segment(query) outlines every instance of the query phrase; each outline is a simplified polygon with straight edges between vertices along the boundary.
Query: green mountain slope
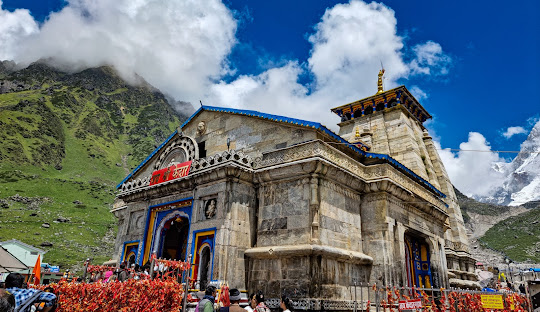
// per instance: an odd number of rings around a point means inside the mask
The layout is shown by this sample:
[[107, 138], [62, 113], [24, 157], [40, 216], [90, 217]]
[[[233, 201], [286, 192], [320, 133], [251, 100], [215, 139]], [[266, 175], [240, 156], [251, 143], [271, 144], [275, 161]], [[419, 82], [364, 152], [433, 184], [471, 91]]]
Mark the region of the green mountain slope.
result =
[[[531, 262], [540, 263], [540, 209], [527, 206], [528, 210], [516, 216], [509, 216], [496, 224], [488, 230], [477, 240], [485, 247], [497, 251], [514, 261], [519, 262], [523, 262], [527, 261]], [[474, 213], [486, 216], [504, 216], [510, 209], [510, 207], [484, 203], [479, 202], [462, 194], [459, 190], [455, 189], [456, 194], [462, 211], [465, 223], [470, 223], [469, 213]]]
[[139, 86], [127, 85], [111, 67], [92, 68], [73, 74], [63, 73], [39, 62], [21, 70], [13, 71], [11, 62], [1, 62], [0, 70], [0, 241], [17, 239], [48, 251], [44, 258], [45, 262], [70, 267], [88, 257], [92, 257], [96, 263], [108, 260], [111, 255], [116, 233], [116, 221], [109, 210], [114, 199], [114, 187], [119, 182], [180, 124], [185, 117], [173, 110], [162, 93], [142, 81]]
[[540, 263], [540, 209], [536, 208], [516, 216], [510, 217], [498, 223], [487, 231], [480, 241], [485, 246], [502, 252], [513, 261], [522, 262], [527, 261], [536, 263]]

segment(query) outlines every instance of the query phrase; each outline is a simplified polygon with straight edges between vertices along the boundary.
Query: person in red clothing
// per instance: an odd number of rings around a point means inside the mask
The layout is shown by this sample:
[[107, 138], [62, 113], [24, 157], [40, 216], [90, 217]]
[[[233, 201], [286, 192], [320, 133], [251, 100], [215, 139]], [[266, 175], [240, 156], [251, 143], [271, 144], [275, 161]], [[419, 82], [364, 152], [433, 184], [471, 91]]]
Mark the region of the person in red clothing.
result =
[[255, 307], [255, 311], [258, 312], [270, 312], [270, 310], [266, 305], [264, 302], [265, 300], [262, 291], [259, 291], [256, 296], [255, 298], [257, 302], [257, 306]]

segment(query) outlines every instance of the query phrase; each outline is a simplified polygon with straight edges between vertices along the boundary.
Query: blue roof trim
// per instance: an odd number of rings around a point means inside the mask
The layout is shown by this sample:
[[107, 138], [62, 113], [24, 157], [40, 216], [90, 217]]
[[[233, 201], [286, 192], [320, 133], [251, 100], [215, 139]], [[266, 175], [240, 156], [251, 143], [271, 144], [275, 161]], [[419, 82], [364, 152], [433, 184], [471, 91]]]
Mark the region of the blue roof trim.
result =
[[116, 187], [117, 189], [121, 187], [123, 183], [127, 181], [130, 178], [151, 158], [168, 142], [172, 139], [172, 138], [177, 132], [177, 130], [176, 130], [160, 145], [144, 160], [123, 180]]
[[369, 153], [366, 152], [365, 155], [367, 157], [387, 160], [389, 163], [402, 170], [413, 176], [415, 178], [419, 180], [425, 185], [435, 192], [435, 193], [444, 198], [446, 198], [446, 195], [440, 191], [427, 181], [396, 160], [394, 159], [390, 156], [385, 154]]
[[[263, 113], [256, 111], [221, 107], [205, 106], [201, 106], [198, 110], [189, 117], [180, 127], [181, 129], [203, 110], [218, 112], [223, 112], [263, 118], [268, 120], [288, 123], [313, 128], [319, 130], [333, 138], [341, 143], [343, 143], [354, 151], [366, 157], [385, 160], [394, 166], [404, 171], [420, 181], [430, 189], [440, 196], [446, 199], [446, 195], [433, 186], [427, 181], [416, 174], [408, 168], [388, 155], [384, 154], [370, 153], [364, 151], [333, 132], [320, 123], [270, 114]], [[176, 130], [126, 177], [125, 179], [116, 186], [117, 189], [130, 178], [171, 139], [179, 131]], [[362, 144], [363, 146], [368, 147]]]
[[327, 128], [323, 125], [319, 123], [281, 116], [263, 113], [256, 111], [220, 107], [204, 106], [202, 108], [206, 110], [212, 111], [234, 113], [238, 114], [258, 117], [274, 121], [285, 122], [298, 125], [311, 127], [321, 131], [352, 149], [356, 152], [367, 157], [387, 160], [391, 164], [398, 168], [403, 170], [415, 178], [419, 180], [438, 195], [444, 198], [447, 196], [427, 181], [416, 174], [405, 166], [388, 155], [384, 154], [379, 154], [366, 152], [347, 141]]
[[[204, 109], [210, 111], [225, 112], [238, 114], [257, 117], [266, 119], [274, 121], [290, 123], [291, 124], [314, 128], [323, 132], [335, 139], [350, 146], [354, 149], [363, 152], [363, 151], [355, 146], [351, 143], [345, 140], [330, 130], [320, 123], [303, 120], [276, 115], [268, 114], [250, 110], [244, 110], [228, 108], [207, 106], [203, 106]], [[361, 143], [361, 145], [369, 149], [369, 147]]]

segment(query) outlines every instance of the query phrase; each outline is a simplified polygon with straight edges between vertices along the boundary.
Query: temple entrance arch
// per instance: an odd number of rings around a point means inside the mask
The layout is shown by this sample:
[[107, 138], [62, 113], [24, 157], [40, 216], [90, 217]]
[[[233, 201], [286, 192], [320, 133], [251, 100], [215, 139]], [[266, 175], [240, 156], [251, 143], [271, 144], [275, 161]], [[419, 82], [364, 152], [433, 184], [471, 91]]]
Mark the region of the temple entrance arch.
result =
[[205, 230], [201, 230], [194, 232], [193, 251], [194, 256], [192, 270], [192, 279], [195, 283], [195, 287], [199, 289], [204, 289], [212, 281], [213, 269], [213, 261], [215, 253], [215, 239], [216, 229], [207, 229]]
[[425, 239], [408, 233], [404, 236], [405, 246], [405, 258], [407, 281], [407, 286], [411, 287], [430, 288], [432, 287], [431, 265], [430, 260], [430, 253], [429, 246]]
[[200, 286], [199, 284], [199, 289], [206, 289], [207, 286], [209, 281], [211, 265], [211, 252], [210, 247], [211, 246], [207, 245], [202, 247], [199, 256], [200, 257], [199, 264], [199, 273], [198, 271], [199, 280]]
[[174, 216], [165, 222], [161, 231], [161, 240], [157, 255], [159, 257], [167, 259], [184, 261], [186, 257], [186, 250], [189, 232], [189, 219], [181, 216]]

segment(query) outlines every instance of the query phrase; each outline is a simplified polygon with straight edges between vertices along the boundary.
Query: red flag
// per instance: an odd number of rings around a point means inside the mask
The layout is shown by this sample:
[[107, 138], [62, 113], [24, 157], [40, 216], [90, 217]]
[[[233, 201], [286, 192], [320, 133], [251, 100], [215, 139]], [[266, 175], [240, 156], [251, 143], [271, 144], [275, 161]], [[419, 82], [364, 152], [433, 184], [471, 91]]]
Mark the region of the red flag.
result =
[[221, 288], [221, 294], [219, 298], [219, 301], [222, 303], [223, 307], [229, 307], [230, 305], [230, 300], [229, 289], [228, 285], [224, 284]]
[[34, 279], [33, 284], [36, 285], [40, 284], [41, 270], [41, 265], [40, 256], [39, 254], [32, 272], [33, 276], [34, 274]]

